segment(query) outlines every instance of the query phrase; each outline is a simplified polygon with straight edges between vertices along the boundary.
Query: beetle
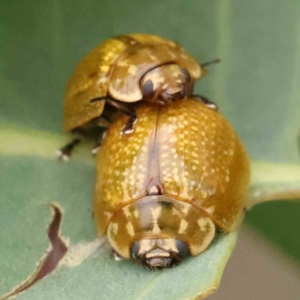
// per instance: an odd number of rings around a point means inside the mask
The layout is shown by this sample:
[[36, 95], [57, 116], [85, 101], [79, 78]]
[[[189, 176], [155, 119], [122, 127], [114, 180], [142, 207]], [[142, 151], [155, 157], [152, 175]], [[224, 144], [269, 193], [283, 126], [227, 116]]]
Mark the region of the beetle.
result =
[[250, 172], [248, 156], [240, 140], [232, 127], [220, 113], [211, 109], [193, 97], [182, 101], [176, 100], [168, 106], [150, 106], [142, 102], [137, 109], [138, 119], [134, 133], [121, 137], [120, 132], [125, 120], [123, 115], [111, 125], [98, 153], [97, 166], [97, 175], [93, 207], [97, 230], [100, 236], [106, 235], [117, 256], [127, 259], [134, 259], [140, 261], [144, 267], [151, 269], [162, 269], [175, 266], [189, 254], [196, 256], [208, 248], [218, 230], [228, 233], [234, 231], [240, 224], [245, 213], [245, 198], [249, 185]]
[[[64, 130], [84, 134], [93, 128], [101, 126], [107, 127], [117, 112], [112, 113], [112, 106], [129, 116], [129, 120], [125, 121], [125, 126], [122, 130], [122, 134], [130, 134], [133, 130], [133, 125], [136, 121], [135, 103], [144, 100], [148, 102], [163, 105], [178, 99], [182, 99], [191, 95], [193, 91], [194, 81], [207, 73], [205, 66], [219, 61], [217, 60], [205, 63], [201, 65], [175, 42], [154, 35], [142, 34], [130, 34], [113, 37], [103, 42], [86, 55], [74, 71], [68, 83], [64, 99]], [[59, 155], [69, 155], [71, 150], [80, 141], [77, 139], [60, 150]], [[210, 103], [206, 97], [205, 102]]]

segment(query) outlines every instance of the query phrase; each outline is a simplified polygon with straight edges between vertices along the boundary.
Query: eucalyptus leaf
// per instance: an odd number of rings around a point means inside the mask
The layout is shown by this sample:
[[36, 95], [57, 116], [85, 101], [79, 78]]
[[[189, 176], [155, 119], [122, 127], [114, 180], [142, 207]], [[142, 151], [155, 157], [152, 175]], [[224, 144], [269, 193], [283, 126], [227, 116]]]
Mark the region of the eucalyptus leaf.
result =
[[[29, 276], [34, 270], [35, 263], [39, 261], [48, 247], [46, 232], [50, 218], [50, 204], [54, 202], [59, 203], [65, 212], [61, 230], [63, 237], [70, 241], [70, 247], [79, 243], [91, 243], [96, 236], [95, 228], [91, 214], [91, 204], [94, 176], [94, 167], [73, 161], [68, 164], [35, 156], [25, 157], [17, 156], [4, 156], [1, 160], [1, 169], [6, 175], [1, 184], [0, 191], [4, 191], [0, 198], [3, 202], [0, 206], [5, 208], [1, 221], [10, 220], [9, 224], [1, 223], [2, 232], [1, 240], [6, 246], [0, 256], [8, 258], [0, 261], [2, 274], [8, 274], [12, 276], [1, 276], [1, 293], [8, 292]], [[190, 259], [178, 268], [161, 272], [150, 272], [135, 264], [125, 261], [117, 263], [109, 258], [109, 251], [107, 247], [101, 247], [91, 256], [79, 266], [73, 267], [62, 266], [53, 274], [32, 287], [24, 295], [20, 294], [19, 298], [30, 299], [49, 298], [72, 299], [81, 299], [90, 295], [111, 295], [111, 299], [149, 299], [156, 294], [158, 299], [190, 298], [202, 291], [211, 292], [218, 286], [223, 269], [235, 243], [236, 233], [228, 235], [220, 234], [208, 251], [194, 260]], [[7, 194], [5, 187], [15, 185], [15, 174], [23, 170], [26, 175], [19, 181], [16, 189], [12, 189], [11, 193]], [[81, 183], [84, 178], [92, 183], [83, 190]], [[195, 275], [198, 280], [190, 280], [191, 273]], [[72, 180], [73, 174], [81, 174]], [[3, 217], [11, 214], [10, 218]], [[129, 284], [124, 290], [124, 285]], [[179, 283], [181, 292], [179, 293]]]

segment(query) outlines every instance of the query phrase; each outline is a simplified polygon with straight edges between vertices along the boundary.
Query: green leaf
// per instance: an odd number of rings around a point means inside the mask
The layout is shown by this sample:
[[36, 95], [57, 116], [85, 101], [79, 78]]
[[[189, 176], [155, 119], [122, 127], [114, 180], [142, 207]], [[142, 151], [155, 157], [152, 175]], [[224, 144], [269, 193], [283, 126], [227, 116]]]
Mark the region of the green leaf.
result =
[[[22, 157], [18, 149], [14, 147], [8, 151], [7, 145], [14, 145], [20, 136], [19, 132], [14, 133], [11, 129], [8, 134], [3, 132], [3, 136], [9, 136], [8, 141], [0, 149], [0, 153], [9, 152], [11, 155], [3, 155], [0, 161], [2, 173], [6, 175], [1, 183], [0, 190], [1, 207], [6, 208], [2, 213], [0, 226], [5, 229], [2, 233], [1, 240], [6, 246], [1, 256], [8, 258], [0, 261], [0, 271], [11, 276], [2, 276], [1, 288], [0, 293], [11, 291], [34, 271], [34, 267], [44, 254], [48, 246], [46, 231], [50, 220], [50, 205], [54, 202], [60, 204], [64, 212], [63, 221], [61, 231], [63, 237], [70, 241], [70, 251], [55, 274], [30, 288], [21, 298], [28, 299], [39, 298], [82, 299], [86, 294], [87, 289], [92, 294], [96, 295], [100, 293], [104, 295], [114, 293], [113, 299], [117, 299], [122, 296], [122, 299], [150, 299], [159, 289], [162, 299], [173, 299], [178, 296], [185, 298], [190, 298], [203, 291], [209, 293], [218, 286], [223, 269], [235, 243], [236, 234], [225, 235], [220, 234], [208, 251], [194, 260], [189, 260], [176, 269], [159, 272], [150, 272], [131, 262], [126, 261], [117, 263], [109, 259], [109, 252], [108, 247], [101, 247], [96, 251], [98, 244], [92, 241], [96, 238], [95, 226], [91, 217], [91, 203], [94, 179], [94, 167], [90, 164], [75, 161], [75, 157], [70, 163], [62, 163], [56, 160], [52, 154], [49, 158], [47, 152], [37, 149], [31, 146], [43, 144], [45, 138], [49, 144], [60, 140], [49, 135], [38, 133], [27, 135], [22, 131], [22, 143], [27, 150]], [[79, 266], [71, 268], [70, 265], [81, 263], [81, 258], [87, 250], [87, 259]], [[197, 280], [189, 280], [190, 274], [197, 274]], [[180, 293], [177, 278], [186, 278], [180, 282], [181, 288]], [[125, 294], [122, 286], [130, 282]], [[80, 282], [82, 295], [76, 288]], [[17, 186], [8, 192], [6, 187]], [[20, 176], [16, 186], [16, 173]], [[84, 189], [82, 185], [84, 180], [87, 184]], [[31, 148], [34, 155], [28, 155]], [[55, 142], [50, 148], [55, 148]], [[73, 282], [65, 285], [64, 282]]]
[[[70, 240], [70, 247], [80, 243], [81, 247], [65, 258], [66, 262], [52, 275], [32, 287], [25, 293], [17, 298], [22, 299], [83, 299], [89, 295], [110, 295], [110, 299], [152, 299], [158, 292], [157, 299], [191, 298], [200, 291], [217, 286], [220, 279], [221, 271], [225, 265], [235, 242], [236, 234], [219, 236], [209, 250], [196, 259], [197, 263], [193, 260], [187, 260], [181, 267], [161, 272], [150, 272], [137, 265], [127, 261], [117, 262], [110, 260], [108, 248], [101, 246], [96, 252], [77, 267], [69, 267], [70, 264], [75, 263], [85, 250], [89, 247], [96, 236], [95, 228], [91, 217], [90, 204], [92, 198], [93, 182], [93, 168], [74, 162], [67, 164], [35, 157], [25, 158], [17, 156], [12, 158], [6, 157], [1, 162], [1, 168], [7, 175], [1, 187], [14, 184], [15, 180], [14, 174], [21, 169], [26, 170], [27, 175], [10, 194], [9, 203], [18, 203], [18, 205], [5, 205], [1, 202], [1, 207], [6, 207], [6, 214], [14, 213], [13, 226], [6, 226], [5, 235], [0, 239], [6, 244], [10, 243], [10, 247], [5, 247], [8, 253], [3, 253], [8, 259], [0, 261], [0, 267], [2, 274], [10, 274], [10, 277], [2, 276], [1, 293], [11, 289], [26, 278], [33, 272], [35, 262], [39, 260], [47, 248], [46, 228], [50, 219], [50, 203], [54, 201], [59, 203], [64, 209], [64, 217], [61, 230], [62, 235]], [[81, 184], [82, 178], [88, 178], [91, 184], [84, 190]], [[77, 172], [82, 175], [72, 180], [65, 180]], [[197, 280], [190, 280], [190, 274], [198, 274]], [[32, 188], [36, 191], [32, 196], [29, 192]], [[18, 239], [12, 239], [18, 231]], [[179, 283], [178, 278], [183, 278]], [[0, 197], [6, 201], [6, 197]], [[15, 268], [11, 269], [12, 264]]]
[[300, 165], [294, 164], [280, 164], [261, 162], [253, 162], [252, 165], [252, 172], [251, 185], [248, 196], [248, 201], [247, 210], [251, 209], [255, 205], [268, 201], [281, 200], [291, 200], [300, 199]]
[[[299, 199], [300, 175], [299, 147], [300, 111], [299, 99], [300, 89], [300, 33], [300, 1], [292, 0], [287, 4], [279, 0], [252, 1], [206, 0], [126, 1], [75, 1], [67, 0], [62, 3], [54, 0], [42, 4], [33, 0], [30, 5], [14, 0], [3, 0], [0, 5], [0, 127], [0, 159], [1, 169], [0, 192], [0, 295], [10, 292], [34, 273], [37, 263], [44, 260], [49, 244], [47, 229], [52, 220], [50, 212], [51, 203], [58, 203], [63, 210], [61, 234], [70, 250], [57, 270], [19, 295], [17, 299], [199, 299], [217, 288], [225, 265], [235, 243], [236, 233], [225, 235], [219, 234], [211, 247], [200, 256], [187, 260], [177, 268], [161, 272], [149, 272], [130, 262], [115, 262], [109, 259], [108, 243], [97, 240], [94, 222], [91, 216], [91, 205], [95, 175], [95, 161], [89, 154], [90, 145], [80, 148], [69, 164], [57, 162], [53, 152], [70, 138], [61, 134], [63, 93], [66, 82], [76, 64], [86, 52], [103, 40], [113, 35], [137, 31], [156, 34], [176, 40], [201, 62], [221, 57], [221, 64], [209, 68], [210, 74], [196, 85], [196, 91], [219, 104], [220, 109], [233, 125], [244, 142], [252, 160], [252, 183], [248, 201], [250, 207], [258, 202], [277, 199]], [[270, 202], [254, 209], [246, 220], [300, 262], [300, 242], [295, 237], [293, 229], [300, 227], [299, 202], [274, 204]]]

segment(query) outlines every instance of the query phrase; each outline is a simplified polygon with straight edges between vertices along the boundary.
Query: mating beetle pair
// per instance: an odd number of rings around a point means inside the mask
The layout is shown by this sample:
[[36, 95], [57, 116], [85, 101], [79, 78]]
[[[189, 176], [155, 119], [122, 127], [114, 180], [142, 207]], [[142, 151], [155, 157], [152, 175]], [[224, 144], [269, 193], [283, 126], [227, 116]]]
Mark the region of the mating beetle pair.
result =
[[[202, 102], [192, 96], [194, 80], [205, 74], [206, 70], [184, 51], [179, 45], [156, 36], [135, 34], [109, 39], [89, 53], [79, 65], [72, 76], [68, 86], [65, 101], [65, 130], [88, 130], [99, 125], [100, 119], [110, 118], [114, 122], [109, 127], [98, 154], [96, 187], [94, 201], [94, 214], [99, 235], [107, 234], [110, 244], [120, 257], [139, 259], [144, 266], [151, 269], [172, 267], [180, 262], [187, 254], [198, 255], [208, 247], [214, 236], [217, 228], [229, 233], [238, 226], [244, 215], [244, 201], [249, 183], [249, 163], [246, 152], [231, 126], [215, 108], [213, 104], [202, 98]], [[120, 115], [112, 108], [117, 108], [128, 116]], [[137, 105], [129, 105], [132, 101]]]

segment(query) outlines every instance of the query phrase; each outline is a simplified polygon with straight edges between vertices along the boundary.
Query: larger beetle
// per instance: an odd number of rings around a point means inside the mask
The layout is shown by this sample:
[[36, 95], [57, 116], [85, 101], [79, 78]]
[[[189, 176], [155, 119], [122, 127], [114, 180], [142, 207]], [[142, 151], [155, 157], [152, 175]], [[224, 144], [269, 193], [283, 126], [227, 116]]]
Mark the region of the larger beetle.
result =
[[98, 154], [96, 187], [94, 201], [94, 214], [99, 235], [107, 234], [109, 242], [119, 257], [138, 259], [146, 267], [151, 269], [172, 267], [180, 262], [187, 254], [198, 255], [208, 248], [215, 235], [216, 229], [229, 233], [238, 227], [245, 213], [245, 198], [249, 184], [249, 162], [247, 154], [235, 131], [219, 112], [211, 110], [204, 104], [195, 99], [187, 99], [183, 101], [175, 101], [167, 106], [150, 106], [142, 103], [137, 110], [139, 118], [133, 133], [127, 136], [121, 136], [120, 131], [125, 120], [124, 115], [110, 126]]

